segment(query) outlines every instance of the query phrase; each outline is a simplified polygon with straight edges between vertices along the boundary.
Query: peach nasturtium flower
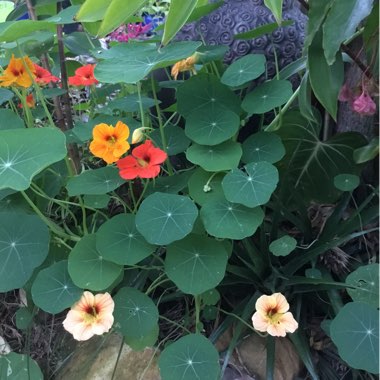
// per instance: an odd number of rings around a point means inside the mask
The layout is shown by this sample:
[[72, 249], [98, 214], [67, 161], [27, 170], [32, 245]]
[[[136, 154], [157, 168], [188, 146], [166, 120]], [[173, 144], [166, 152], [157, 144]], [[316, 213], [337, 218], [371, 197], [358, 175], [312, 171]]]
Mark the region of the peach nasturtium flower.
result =
[[196, 71], [194, 67], [198, 60], [197, 54], [196, 53], [191, 56], [174, 64], [171, 70], [171, 75], [173, 76], [174, 80], [177, 80], [177, 78], [180, 72], [189, 71], [190, 71], [194, 74], [196, 74]]
[[269, 296], [265, 295], [258, 298], [255, 305], [256, 311], [252, 317], [253, 328], [261, 332], [267, 332], [269, 335], [285, 337], [287, 332], [292, 333], [298, 328], [298, 324], [289, 310], [289, 305], [285, 297], [280, 293], [275, 293]]
[[95, 126], [93, 130], [93, 140], [90, 144], [89, 149], [94, 156], [101, 158], [108, 164], [115, 162], [126, 152], [129, 150], [130, 146], [127, 140], [130, 133], [128, 126], [119, 120], [115, 127], [102, 123]]
[[13, 54], [12, 55], [11, 60], [1, 76], [0, 77], [0, 87], [7, 87], [16, 85], [22, 87], [26, 88], [30, 87], [33, 83], [33, 79], [35, 76], [35, 69], [34, 64], [27, 55], [22, 58], [15, 58]]
[[94, 335], [101, 335], [104, 333], [109, 331], [113, 324], [114, 318], [112, 314], [114, 309], [114, 302], [109, 293], [93, 295], [90, 291], [85, 291], [79, 301], [72, 306], [63, 323], [64, 328], [73, 335], [74, 339], [81, 341], [88, 340]]

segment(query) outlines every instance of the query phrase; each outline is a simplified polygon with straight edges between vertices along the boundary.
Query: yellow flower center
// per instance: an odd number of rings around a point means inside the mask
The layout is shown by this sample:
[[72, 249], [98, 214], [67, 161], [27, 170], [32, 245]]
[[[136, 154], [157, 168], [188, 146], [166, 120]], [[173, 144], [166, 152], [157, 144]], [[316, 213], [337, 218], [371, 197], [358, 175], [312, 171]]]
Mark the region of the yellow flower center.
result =
[[149, 165], [150, 164], [146, 161], [142, 159], [138, 158], [136, 159], [138, 163], [141, 167], [145, 167]]
[[94, 323], [97, 319], [98, 315], [98, 311], [96, 306], [88, 306], [85, 311], [83, 315], [83, 317], [84, 321], [88, 324], [90, 324]]

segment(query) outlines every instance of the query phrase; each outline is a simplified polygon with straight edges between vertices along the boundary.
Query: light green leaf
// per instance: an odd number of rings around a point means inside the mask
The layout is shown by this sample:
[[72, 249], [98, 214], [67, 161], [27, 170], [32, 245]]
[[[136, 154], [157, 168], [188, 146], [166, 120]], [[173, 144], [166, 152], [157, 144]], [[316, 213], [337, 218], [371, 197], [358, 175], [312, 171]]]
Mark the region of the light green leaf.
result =
[[230, 140], [218, 145], [211, 146], [194, 144], [187, 149], [186, 158], [191, 162], [200, 166], [207, 171], [215, 172], [219, 171], [230, 170], [238, 166], [242, 153], [241, 145], [238, 143]]
[[266, 60], [265, 55], [261, 54], [249, 54], [233, 62], [226, 70], [222, 75], [221, 82], [226, 85], [234, 87], [242, 85], [257, 78], [265, 72], [265, 66]]
[[354, 152], [354, 159], [357, 164], [364, 163], [369, 161], [375, 158], [379, 153], [379, 138], [375, 137], [367, 145], [357, 149]]
[[191, 177], [188, 182], [189, 193], [191, 197], [194, 201], [200, 205], [202, 205], [206, 202], [211, 199], [224, 199], [224, 193], [221, 184], [225, 174], [223, 173], [212, 173], [204, 171], [202, 168], [197, 168], [193, 175]]
[[207, 0], [200, 4], [200, 1], [198, 0], [196, 8], [193, 11], [189, 17], [187, 21], [187, 23], [193, 22], [196, 21], [204, 16], [205, 16], [217, 9], [225, 2], [221, 1], [218, 1], [214, 3], [211, 3], [207, 4]]
[[50, 237], [48, 229], [38, 216], [24, 213], [14, 213], [2, 212], [0, 215], [0, 292], [4, 292], [23, 287], [32, 275], [35, 268], [42, 264], [48, 254]]
[[[246, 32], [235, 34], [234, 37], [236, 39], [250, 40], [261, 36], [265, 34], [267, 34], [271, 33], [280, 27], [279, 26], [276, 22], [274, 23], [269, 23]], [[287, 20], [282, 22], [281, 26], [283, 27], [288, 26], [293, 24], [295, 22], [292, 20]]]
[[95, 77], [100, 81], [104, 83], [119, 83], [121, 82], [134, 84], [143, 79], [152, 71], [158, 68], [165, 67], [187, 57], [191, 56], [200, 45], [201, 42], [187, 41], [173, 43], [157, 51], [156, 44], [144, 43], [132, 43], [117, 45], [109, 50], [99, 55], [100, 58], [104, 57], [105, 59], [97, 64], [95, 70]]
[[353, 300], [354, 301], [364, 302], [369, 304], [377, 308], [379, 307], [379, 264], [369, 264], [358, 268], [347, 276], [345, 281], [347, 285], [351, 285], [356, 287], [356, 289], [351, 288], [347, 287], [347, 291]]
[[212, 107], [208, 105], [200, 108], [195, 112], [188, 115], [186, 119], [185, 130], [186, 135], [196, 143], [206, 145], [217, 145], [229, 139], [237, 133], [240, 125], [240, 119], [237, 114], [221, 106], [216, 105]]
[[47, 268], [41, 270], [36, 277], [33, 283], [31, 291], [33, 300], [36, 305], [44, 311], [52, 314], [56, 314], [73, 305], [81, 297], [83, 290], [75, 285], [71, 279], [68, 272], [68, 264], [67, 259], [56, 263]]
[[334, 186], [338, 189], [342, 191], [352, 191], [359, 186], [360, 182], [360, 178], [358, 176], [351, 174], [340, 174], [334, 177]]
[[220, 369], [218, 352], [209, 340], [203, 336], [198, 334], [190, 334], [181, 338], [164, 349], [160, 356], [159, 361], [160, 374], [163, 380], [195, 380], [217, 380], [219, 377]]
[[228, 86], [221, 84], [219, 79], [213, 75], [207, 74], [199, 74], [185, 81], [177, 90], [177, 104], [178, 112], [186, 118], [189, 115], [198, 111], [198, 109], [208, 106], [212, 107], [217, 106], [222, 107], [240, 115], [240, 102], [234, 93], [230, 90]]
[[28, 188], [33, 177], [44, 169], [50, 165], [63, 159], [66, 155], [65, 136], [59, 129], [46, 128], [20, 129], [0, 131], [0, 189], [9, 188], [20, 191]]
[[0, 109], [0, 131], [4, 130], [17, 129], [24, 129], [25, 125], [22, 119], [14, 112], [10, 109], [3, 108], [5, 109]]
[[146, 258], [155, 251], [155, 246], [148, 244], [146, 241], [136, 228], [135, 221], [135, 216], [131, 214], [121, 214], [115, 216], [102, 225], [97, 232], [96, 237], [96, 248], [105, 260], [111, 261], [118, 264], [125, 265], [134, 265]]
[[249, 236], [252, 236], [263, 221], [264, 217], [264, 214], [260, 207], [254, 208], [249, 208], [239, 204], [231, 203], [225, 200], [210, 200], [202, 206], [200, 213], [205, 229], [209, 234], [218, 238], [227, 238], [239, 240]]
[[148, 0], [129, 0], [126, 3], [125, 0], [112, 0], [111, 3], [106, 10], [103, 20], [98, 31], [98, 36], [103, 37], [115, 29], [126, 21], [130, 17], [134, 15]]
[[106, 290], [121, 274], [123, 267], [114, 263], [104, 260], [101, 254], [96, 249], [96, 237], [95, 233], [90, 235], [86, 235], [77, 243], [70, 253], [68, 260], [68, 270], [71, 278], [75, 285], [83, 289], [88, 289], [96, 291]]
[[265, 6], [271, 10], [276, 20], [278, 25], [281, 25], [282, 17], [282, 10], [283, 0], [264, 0], [264, 2]]
[[74, 17], [77, 13], [79, 11], [80, 5], [73, 5], [60, 11], [57, 15], [52, 16], [45, 20], [46, 21], [57, 24], [70, 24], [78, 22], [74, 19]]
[[8, 353], [10, 354], [4, 355], [0, 355], [0, 379], [19, 380], [43, 380], [43, 375], [37, 363], [31, 358], [26, 355], [13, 352]]
[[244, 142], [242, 146], [243, 151], [242, 160], [245, 163], [265, 161], [270, 163], [274, 163], [281, 160], [285, 154], [285, 149], [279, 136], [273, 133], [267, 132], [257, 132], [248, 137]]
[[107, 166], [102, 168], [96, 169], [87, 170], [76, 176], [71, 178], [68, 182], [66, 187], [70, 196], [85, 194], [98, 195], [105, 194], [116, 189], [120, 186], [125, 182], [120, 176], [117, 168], [113, 166]]
[[107, 9], [111, 5], [112, 0], [86, 0], [81, 7], [76, 16], [76, 20], [83, 22], [92, 22], [102, 20]]
[[8, 21], [0, 23], [0, 41], [6, 42], [10, 42], [15, 41], [20, 38], [28, 35], [36, 31], [45, 30], [49, 30], [54, 31], [56, 26], [46, 21], [22, 20], [17, 21]]
[[278, 172], [275, 166], [267, 162], [261, 161], [262, 162], [250, 163], [244, 166], [245, 172], [238, 169], [234, 169], [224, 177], [222, 184], [223, 190], [227, 200], [234, 203], [242, 204], [248, 207], [255, 207], [267, 203], [276, 187], [279, 179]]
[[165, 245], [181, 239], [188, 235], [192, 230], [196, 219], [198, 215], [198, 211], [195, 205], [188, 197], [178, 195], [161, 193], [157, 192], [147, 197], [142, 203], [136, 215], [136, 225], [137, 229], [145, 238], [150, 244]]
[[[337, 110], [337, 100], [340, 89], [343, 83], [344, 75], [344, 69], [342, 57], [340, 53], [337, 54], [335, 62], [330, 66], [328, 64], [324, 55], [324, 50], [322, 46], [322, 33], [320, 30], [317, 34], [308, 50], [308, 64], [310, 83], [315, 95], [319, 101], [326, 109], [335, 121], [336, 120]], [[327, 82], [329, 85], [325, 86]]]
[[165, 22], [164, 31], [162, 39], [162, 44], [167, 45], [169, 41], [173, 38], [186, 22], [193, 11], [197, 4], [197, 0], [171, 0], [170, 5], [169, 11]]
[[324, 53], [328, 64], [331, 65], [335, 62], [336, 55], [342, 43], [354, 34], [361, 21], [370, 14], [373, 6], [373, 0], [338, 0], [334, 1], [323, 25], [323, 43]]
[[290, 236], [286, 235], [272, 242], [269, 246], [269, 251], [273, 253], [273, 255], [278, 256], [286, 256], [292, 252], [296, 247], [297, 243], [297, 241], [293, 238]]
[[121, 331], [125, 339], [126, 343], [135, 349], [141, 349], [146, 347], [141, 347], [141, 342], [145, 341], [152, 334], [152, 330], [157, 329], [158, 318], [159, 316], [158, 310], [155, 304], [148, 296], [136, 289], [128, 287], [122, 287], [114, 297], [115, 305], [114, 315], [116, 327]]
[[353, 302], [345, 305], [331, 323], [330, 330], [332, 340], [337, 347], [340, 356], [352, 368], [365, 370], [372, 373], [379, 373], [379, 311], [374, 307], [365, 303], [357, 302]]
[[165, 271], [168, 276], [177, 286], [181, 291], [187, 294], [198, 295], [218, 285], [224, 277], [227, 263], [228, 255], [223, 243], [207, 237], [200, 239], [198, 235], [190, 235], [181, 240], [168, 245], [165, 262]]
[[242, 107], [249, 115], [256, 114], [262, 114], [270, 111], [286, 103], [293, 94], [292, 87], [290, 82], [285, 80], [272, 80], [264, 83], [258, 86], [251, 92], [247, 94], [242, 103]]

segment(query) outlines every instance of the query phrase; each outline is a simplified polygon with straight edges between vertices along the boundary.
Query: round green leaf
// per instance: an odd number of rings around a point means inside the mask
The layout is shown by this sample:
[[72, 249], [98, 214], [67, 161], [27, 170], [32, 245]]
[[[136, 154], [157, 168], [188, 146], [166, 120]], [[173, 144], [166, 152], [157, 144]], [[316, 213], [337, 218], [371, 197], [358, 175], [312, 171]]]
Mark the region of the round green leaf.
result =
[[96, 248], [105, 260], [111, 261], [118, 264], [125, 265], [133, 265], [141, 261], [154, 252], [155, 246], [149, 244], [138, 231], [135, 224], [135, 216], [131, 214], [120, 214], [109, 220], [100, 227], [96, 235]]
[[369, 304], [377, 308], [379, 307], [379, 264], [371, 264], [360, 267], [346, 277], [346, 284], [351, 285], [356, 287], [356, 289], [351, 288], [347, 288], [347, 291], [351, 297], [355, 301], [364, 302]]
[[43, 375], [37, 363], [31, 358], [25, 355], [12, 352], [6, 355], [0, 355], [0, 379], [19, 380], [43, 380]]
[[373, 373], [379, 373], [379, 313], [377, 309], [372, 306], [365, 303], [357, 302], [353, 302], [345, 305], [339, 312], [332, 322], [330, 327], [331, 339], [337, 347], [340, 356], [347, 364], [356, 369], [361, 369]]
[[223, 243], [211, 238], [205, 237], [201, 239], [196, 235], [191, 235], [168, 246], [165, 261], [165, 271], [168, 276], [177, 286], [182, 291], [187, 294], [198, 295], [218, 285], [223, 279], [225, 272], [227, 263], [228, 255]]
[[212, 173], [204, 171], [202, 168], [197, 168], [193, 175], [190, 178], [188, 182], [189, 193], [191, 197], [194, 201], [200, 205], [202, 205], [207, 201], [211, 199], [224, 199], [224, 195], [221, 183], [225, 173]]
[[25, 125], [23, 121], [16, 113], [9, 109], [0, 109], [0, 131], [4, 130], [17, 129], [21, 129], [25, 128]]
[[307, 278], [316, 279], [322, 279], [322, 275], [321, 271], [315, 268], [309, 268], [305, 270], [305, 275]]
[[194, 144], [187, 149], [186, 156], [189, 161], [200, 166], [205, 170], [214, 172], [233, 169], [238, 166], [242, 153], [241, 145], [239, 143], [231, 141], [227, 141], [218, 145], [211, 146]]
[[295, 239], [290, 236], [286, 235], [272, 242], [269, 246], [269, 250], [276, 256], [286, 256], [290, 253], [296, 248], [297, 242]]
[[226, 86], [220, 83], [220, 81], [216, 76], [208, 74], [199, 74], [185, 81], [177, 90], [177, 104], [178, 112], [185, 117], [198, 112], [199, 109], [207, 106], [211, 108], [215, 106], [230, 110], [239, 115], [240, 115], [240, 102], [236, 95]]
[[215, 305], [220, 299], [220, 293], [215, 289], [210, 289], [202, 294], [201, 296], [203, 304], [208, 305]]
[[252, 236], [263, 221], [264, 217], [263, 211], [259, 207], [251, 209], [239, 204], [234, 204], [224, 200], [212, 200], [205, 203], [202, 207], [200, 214], [206, 230], [209, 234], [218, 238], [242, 239], [249, 236]]
[[122, 287], [114, 297], [115, 307], [114, 314], [115, 322], [115, 326], [119, 328], [125, 339], [128, 344], [140, 345], [139, 343], [151, 336], [157, 326], [159, 314], [156, 306], [152, 300], [146, 295], [138, 290], [130, 287]]
[[272, 110], [276, 107], [280, 106], [287, 102], [293, 93], [292, 86], [290, 82], [285, 80], [272, 80], [264, 83], [255, 88], [253, 91], [247, 94], [242, 103], [242, 107], [249, 115], [256, 114], [262, 114], [268, 112]]
[[34, 176], [50, 165], [63, 159], [66, 155], [65, 135], [57, 128], [49, 128], [16, 129], [0, 131], [0, 189], [9, 188], [20, 191], [25, 190], [30, 186], [30, 182]]
[[194, 223], [198, 215], [198, 211], [195, 205], [188, 197], [178, 195], [161, 193], [157, 192], [147, 197], [141, 204], [136, 216], [136, 225], [137, 229], [145, 238], [150, 244], [164, 245], [172, 243], [174, 241], [182, 239], [192, 231]]
[[105, 194], [100, 194], [102, 195], [84, 195], [83, 199], [85, 206], [92, 207], [90, 208], [101, 209], [107, 207], [108, 204], [110, 200], [110, 196], [109, 196]]
[[186, 119], [185, 132], [187, 136], [195, 142], [202, 145], [217, 145], [229, 139], [237, 133], [240, 125], [240, 119], [237, 114], [221, 106], [216, 105], [215, 107], [205, 106], [200, 108], [196, 111], [190, 114]]
[[66, 187], [70, 196], [73, 196], [83, 194], [98, 195], [105, 194], [116, 189], [120, 186], [125, 182], [120, 176], [117, 168], [112, 166], [107, 166], [97, 169], [87, 170], [76, 176], [71, 178], [68, 182]]
[[265, 66], [266, 60], [265, 55], [259, 54], [249, 54], [233, 62], [226, 70], [223, 74], [221, 80], [222, 83], [233, 87], [239, 86], [257, 78], [265, 72]]
[[[27, 330], [30, 326], [33, 320], [33, 316], [29, 309], [26, 307], [22, 307], [17, 310], [15, 314], [16, 320], [16, 327], [21, 330]], [[1, 349], [1, 344], [0, 347]]]
[[167, 347], [160, 355], [159, 362], [160, 373], [163, 380], [214, 380], [219, 378], [220, 369], [218, 352], [209, 340], [203, 336], [198, 334], [190, 334], [181, 338]]
[[352, 191], [357, 187], [358, 187], [360, 183], [360, 179], [358, 176], [351, 174], [340, 174], [334, 177], [334, 186], [338, 189], [342, 191]]
[[0, 215], [0, 292], [4, 292], [23, 287], [25, 283], [29, 280], [35, 268], [39, 266], [44, 261], [48, 254], [50, 237], [48, 229], [38, 216], [21, 213], [2, 212]]
[[160, 192], [164, 193], [177, 194], [187, 186], [190, 177], [194, 171], [190, 170], [182, 173], [176, 174], [170, 176], [162, 177], [157, 178], [149, 184], [147, 189], [145, 193], [145, 197], [154, 193], [155, 192]]
[[247, 138], [244, 142], [242, 146], [243, 151], [242, 160], [245, 163], [255, 162], [266, 161], [270, 163], [274, 163], [280, 161], [285, 154], [285, 149], [279, 136], [273, 133], [267, 132], [257, 132]]
[[[0, 88], [0, 105], [1, 105], [10, 100], [13, 98], [14, 94], [13, 92], [9, 90], [4, 88]], [[13, 129], [12, 127], [9, 129]]]
[[277, 168], [267, 162], [263, 161], [261, 162], [247, 164], [244, 168], [246, 173], [238, 169], [234, 169], [223, 178], [222, 185], [226, 199], [231, 202], [243, 204], [248, 207], [255, 207], [267, 203], [276, 187], [279, 179]]
[[94, 234], [85, 236], [75, 245], [70, 254], [68, 260], [68, 271], [75, 285], [83, 289], [88, 289], [96, 291], [104, 290], [115, 282], [123, 270], [123, 267], [114, 263], [104, 260], [100, 253], [96, 249], [96, 236]]
[[[187, 149], [190, 144], [190, 140], [185, 134], [183, 129], [174, 125], [169, 125], [164, 128], [164, 133], [166, 141], [166, 151], [169, 156], [175, 155], [183, 152]], [[155, 129], [150, 135], [150, 137], [156, 144], [160, 148], [165, 150], [163, 146], [161, 135], [159, 129]]]
[[68, 271], [68, 262], [65, 260], [56, 263], [49, 267], [40, 271], [34, 280], [31, 291], [34, 303], [43, 310], [49, 313], [54, 314], [58, 313], [71, 306], [80, 298], [83, 292], [83, 289], [77, 287], [70, 278]]
[[203, 308], [202, 313], [202, 318], [203, 318], [207, 321], [211, 321], [216, 319], [218, 315], [219, 311], [220, 310], [216, 307], [212, 305], [207, 305]]

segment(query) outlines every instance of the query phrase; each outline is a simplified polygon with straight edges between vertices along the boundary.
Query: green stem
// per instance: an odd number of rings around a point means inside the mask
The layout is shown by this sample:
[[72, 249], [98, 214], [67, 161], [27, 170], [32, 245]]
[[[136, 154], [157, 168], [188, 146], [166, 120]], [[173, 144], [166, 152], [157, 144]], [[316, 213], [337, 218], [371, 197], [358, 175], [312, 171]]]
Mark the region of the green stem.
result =
[[265, 128], [264, 127], [264, 131], [274, 131], [278, 129], [279, 129], [280, 126], [277, 125], [277, 122], [282, 118], [283, 114], [287, 111], [290, 106], [294, 101], [297, 97], [300, 90], [300, 85], [289, 99], [288, 101], [277, 115], [269, 125]]
[[266, 339], [267, 360], [266, 367], [266, 380], [274, 380], [274, 376], [275, 356], [275, 339], [272, 335], [268, 335]]
[[[167, 144], [166, 137], [164, 131], [164, 125], [163, 125], [161, 112], [158, 101], [154, 78], [151, 75], [151, 80], [153, 96], [154, 98], [156, 111], [159, 124], [159, 127], [162, 144], [164, 150], [166, 154], [167, 154]], [[167, 155], [166, 164], [168, 171], [169, 175], [173, 175], [174, 174], [172, 166], [170, 162], [169, 156]]]
[[54, 233], [63, 238], [68, 239], [75, 241], [79, 241], [81, 239], [79, 236], [66, 234], [61, 228], [49, 219], [43, 215], [43, 214], [33, 202], [24, 191], [20, 191], [21, 194], [33, 210], [40, 218]]
[[191, 334], [191, 331], [189, 330], [185, 327], [174, 321], [170, 320], [170, 319], [165, 317], [161, 315], [160, 314], [159, 318], [172, 324], [175, 326], [180, 328], [184, 330], [187, 334]]
[[140, 114], [141, 124], [144, 129], [145, 127], [145, 121], [143, 107], [142, 103], [141, 90], [141, 84], [140, 80], [137, 84], [137, 89], [139, 101], [139, 106]]
[[196, 333], [200, 333], [200, 319], [201, 303], [201, 299], [199, 295], [195, 295], [194, 297], [195, 303], [195, 315], [196, 319], [195, 323]]
[[[135, 210], [137, 206], [136, 206], [137, 204], [133, 188], [133, 182], [131, 181], [130, 180], [128, 184], [129, 186], [129, 190], [133, 204], [133, 210]], [[133, 214], [133, 211], [132, 212]]]
[[81, 196], [78, 196], [79, 204], [81, 208], [82, 214], [82, 223], [83, 231], [84, 235], [88, 235], [87, 222], [87, 218], [86, 211], [83, 200]]

